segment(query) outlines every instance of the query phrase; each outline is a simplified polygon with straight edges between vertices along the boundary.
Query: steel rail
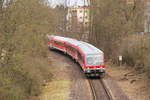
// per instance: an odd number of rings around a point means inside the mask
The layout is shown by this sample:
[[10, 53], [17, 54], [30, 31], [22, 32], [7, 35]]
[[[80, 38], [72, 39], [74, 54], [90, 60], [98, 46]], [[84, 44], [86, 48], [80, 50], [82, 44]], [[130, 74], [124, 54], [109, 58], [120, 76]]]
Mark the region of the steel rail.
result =
[[[113, 99], [108, 89], [102, 79], [99, 80], [99, 81], [103, 88], [105, 93], [106, 93], [106, 95], [108, 98], [108, 100], [113, 100]], [[98, 100], [98, 95], [97, 97], [96, 91], [93, 84], [95, 84], [91, 81], [93, 80], [88, 79], [88, 80], [91, 90], [93, 96], [93, 100]]]
[[90, 79], [88, 79], [89, 85], [90, 85], [93, 96], [93, 100], [98, 100], [97, 97], [93, 84]]
[[107, 95], [109, 99], [109, 100], [113, 100], [113, 99], [107, 87], [106, 86], [106, 85], [103, 80], [104, 79], [100, 79], [100, 83], [101, 83], [105, 91], [105, 92]]

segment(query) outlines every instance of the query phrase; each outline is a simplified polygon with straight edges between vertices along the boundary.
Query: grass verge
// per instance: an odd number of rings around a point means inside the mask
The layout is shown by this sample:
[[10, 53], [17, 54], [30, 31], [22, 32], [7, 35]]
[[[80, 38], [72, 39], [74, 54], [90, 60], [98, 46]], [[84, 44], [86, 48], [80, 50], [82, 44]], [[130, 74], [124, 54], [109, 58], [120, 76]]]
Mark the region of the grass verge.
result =
[[52, 81], [46, 84], [47, 85], [43, 87], [42, 95], [40, 96], [40, 100], [69, 100], [68, 95], [68, 91], [67, 93], [68, 89], [68, 85], [71, 83], [67, 80], [57, 80], [53, 79]]

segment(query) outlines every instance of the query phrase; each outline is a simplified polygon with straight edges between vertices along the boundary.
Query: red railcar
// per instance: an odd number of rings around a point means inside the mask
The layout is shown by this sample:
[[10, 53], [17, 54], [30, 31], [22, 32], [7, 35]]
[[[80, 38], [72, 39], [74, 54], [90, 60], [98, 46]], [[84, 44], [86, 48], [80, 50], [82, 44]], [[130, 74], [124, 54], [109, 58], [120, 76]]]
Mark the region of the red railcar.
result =
[[48, 44], [51, 49], [56, 49], [68, 54], [69, 55], [79, 63], [85, 74], [87, 74], [88, 76], [95, 75], [93, 76], [102, 75], [104, 72], [105, 74], [105, 65], [104, 54], [103, 52], [92, 45], [88, 43], [76, 40], [71, 38], [67, 38], [58, 36], [48, 36], [49, 38], [49, 44]]

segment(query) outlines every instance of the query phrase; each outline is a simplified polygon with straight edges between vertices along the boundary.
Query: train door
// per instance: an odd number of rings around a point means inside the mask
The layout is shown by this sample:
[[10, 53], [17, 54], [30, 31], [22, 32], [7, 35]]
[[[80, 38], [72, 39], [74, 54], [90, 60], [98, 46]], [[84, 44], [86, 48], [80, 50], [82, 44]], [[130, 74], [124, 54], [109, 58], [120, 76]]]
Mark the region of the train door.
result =
[[74, 49], [71, 45], [67, 43], [66, 46], [67, 53], [71, 56], [74, 57]]
[[76, 49], [73, 45], [72, 47], [72, 52], [73, 58], [76, 58], [75, 53], [76, 53]]
[[70, 44], [66, 43], [66, 50], [69, 55], [70, 55], [70, 52], [69, 45]]
[[84, 68], [84, 57], [78, 50], [78, 60], [82, 68]]

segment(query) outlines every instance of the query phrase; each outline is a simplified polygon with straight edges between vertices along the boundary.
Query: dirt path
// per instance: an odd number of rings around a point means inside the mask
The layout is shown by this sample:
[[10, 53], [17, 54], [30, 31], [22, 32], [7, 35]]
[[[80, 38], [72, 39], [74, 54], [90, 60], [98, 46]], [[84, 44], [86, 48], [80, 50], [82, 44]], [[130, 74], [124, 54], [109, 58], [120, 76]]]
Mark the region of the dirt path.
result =
[[50, 51], [48, 55], [49, 59], [51, 59], [51, 63], [52, 63], [49, 69], [53, 75], [54, 75], [52, 80], [43, 88], [43, 92], [40, 98], [40, 100], [92, 100], [90, 89], [88, 85], [89, 85], [87, 80], [81, 70], [81, 69], [78, 64], [74, 63], [74, 62], [70, 57], [65, 55], [61, 52], [55, 51]]
[[138, 72], [134, 69], [126, 66], [122, 66], [121, 68], [113, 65], [107, 65], [107, 71], [109, 74], [116, 82], [122, 89], [127, 96], [128, 96], [130, 100], [150, 100], [150, 90], [149, 86], [150, 88], [149, 82], [150, 82], [148, 78], [146, 77], [145, 73]]

